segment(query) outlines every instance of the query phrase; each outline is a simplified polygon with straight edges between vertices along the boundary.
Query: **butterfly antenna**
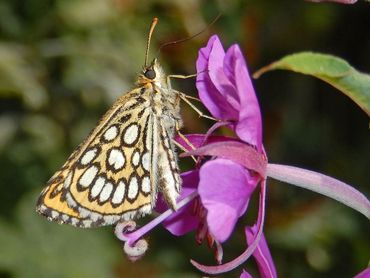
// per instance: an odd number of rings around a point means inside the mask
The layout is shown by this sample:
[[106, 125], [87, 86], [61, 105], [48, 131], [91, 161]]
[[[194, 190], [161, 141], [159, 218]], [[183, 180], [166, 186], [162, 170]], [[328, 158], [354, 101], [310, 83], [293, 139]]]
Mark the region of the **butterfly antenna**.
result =
[[150, 45], [152, 34], [156, 25], [157, 25], [158, 21], [159, 21], [157, 17], [154, 17], [152, 22], [150, 28], [148, 36], [146, 51], [145, 56], [145, 64], [144, 62], [145, 67], [147, 66], [148, 58], [149, 51]]
[[218, 14], [216, 18], [202, 30], [195, 34], [191, 36], [186, 38], [173, 41], [165, 43], [160, 46], [158, 50], [158, 53], [160, 53], [161, 49], [167, 46], [184, 42], [192, 39], [198, 36], [204, 32], [212, 26], [221, 16], [221, 14]]

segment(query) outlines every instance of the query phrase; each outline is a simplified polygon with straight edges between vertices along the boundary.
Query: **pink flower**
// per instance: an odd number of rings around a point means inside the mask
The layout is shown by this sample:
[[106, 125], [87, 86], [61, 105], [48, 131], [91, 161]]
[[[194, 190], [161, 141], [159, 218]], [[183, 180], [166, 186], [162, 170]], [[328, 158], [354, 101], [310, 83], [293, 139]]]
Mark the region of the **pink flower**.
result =
[[258, 151], [262, 152], [262, 120], [259, 105], [255, 94], [244, 58], [238, 45], [231, 46], [225, 54], [224, 50], [217, 36], [212, 36], [208, 42], [206, 47], [200, 49], [197, 64], [197, 79], [196, 84], [199, 94], [199, 96], [203, 103], [215, 118], [226, 120], [241, 140], [251, 145], [256, 146]]
[[[221, 119], [227, 125], [234, 130], [238, 138], [233, 139], [222, 137], [196, 136], [189, 136], [188, 140], [195, 146], [200, 148], [187, 154], [200, 155], [212, 155], [216, 158], [203, 164], [199, 170], [199, 183], [198, 188], [199, 200], [197, 204], [198, 214], [196, 221], [191, 213], [195, 206], [189, 206], [176, 212], [171, 218], [163, 223], [172, 234], [181, 235], [197, 226], [197, 242], [211, 238], [216, 244], [216, 260], [221, 263], [222, 255], [221, 243], [225, 242], [231, 235], [239, 218], [245, 214], [252, 194], [260, 182], [264, 180], [266, 161], [262, 144], [262, 122], [259, 106], [242, 53], [237, 45], [232, 46], [225, 53], [217, 36], [212, 36], [206, 47], [200, 50], [197, 62], [197, 86], [201, 100], [214, 117]], [[234, 268], [244, 262], [253, 252], [252, 248], [257, 248], [259, 241], [262, 236], [262, 225], [264, 214], [264, 203], [262, 201], [257, 234], [249, 244], [254, 245], [242, 259], [232, 263], [220, 271], [225, 272], [230, 267]], [[244, 157], [238, 157], [232, 149], [237, 149]], [[223, 151], [227, 151], [225, 156], [232, 155], [234, 159], [223, 158]], [[264, 253], [267, 248], [259, 248], [260, 252]], [[184, 191], [187, 191], [187, 186], [184, 182]], [[260, 268], [264, 269], [265, 265], [260, 264]], [[255, 165], [262, 165], [258, 170]], [[222, 269], [218, 267], [217, 273]], [[210, 144], [212, 140], [217, 142]], [[187, 143], [179, 141], [184, 145]]]
[[[370, 203], [366, 197], [349, 185], [324, 175], [295, 167], [268, 163], [262, 142], [262, 121], [258, 102], [248, 72], [247, 66], [239, 47], [235, 44], [225, 52], [217, 36], [212, 36], [206, 46], [200, 50], [197, 62], [197, 86], [200, 98], [212, 115], [220, 120], [204, 135], [187, 135], [187, 138], [195, 148], [194, 150], [180, 138], [176, 139], [183, 147], [189, 150], [185, 155], [199, 156], [199, 162], [194, 170], [182, 174], [183, 186], [178, 203], [178, 209], [174, 213], [161, 199], [157, 203], [156, 210], [163, 213], [144, 226], [136, 230], [133, 221], [116, 225], [116, 236], [125, 242], [124, 250], [132, 260], [142, 257], [148, 246], [142, 236], [161, 223], [174, 235], [180, 236], [196, 229], [196, 239], [199, 244], [206, 239], [209, 246], [214, 249], [218, 266], [207, 266], [191, 261], [194, 266], [207, 274], [218, 274], [229, 271], [241, 265], [251, 256], [255, 257], [261, 277], [277, 277], [275, 267], [263, 233], [265, 209], [266, 178], [271, 177], [333, 198], [355, 209], [370, 219]], [[232, 234], [238, 219], [246, 213], [250, 197], [255, 190], [259, 190], [259, 208], [256, 224], [251, 227], [245, 227], [247, 249], [230, 262], [222, 264], [222, 245]], [[212, 135], [213, 131], [223, 125], [227, 126], [235, 132], [236, 138]], [[251, 277], [244, 269], [241, 277]], [[204, 156], [210, 156], [211, 160], [204, 162]]]
[[[263, 156], [262, 135], [262, 121], [258, 101], [255, 94], [244, 58], [238, 45], [233, 45], [225, 52], [217, 36], [212, 36], [204, 48], [200, 49], [198, 59], [196, 64], [198, 73], [196, 83], [200, 98], [213, 116], [226, 122], [227, 125], [233, 129], [241, 141], [250, 145], [257, 150], [256, 155]], [[200, 170], [199, 194], [203, 205], [207, 211], [207, 223], [211, 233], [218, 241], [223, 242], [230, 236], [238, 219], [246, 212], [249, 200], [258, 183], [261, 181], [261, 177], [255, 173], [247, 170], [240, 164], [230, 160], [224, 159], [219, 158], [205, 163]], [[219, 150], [223, 147], [218, 145]]]

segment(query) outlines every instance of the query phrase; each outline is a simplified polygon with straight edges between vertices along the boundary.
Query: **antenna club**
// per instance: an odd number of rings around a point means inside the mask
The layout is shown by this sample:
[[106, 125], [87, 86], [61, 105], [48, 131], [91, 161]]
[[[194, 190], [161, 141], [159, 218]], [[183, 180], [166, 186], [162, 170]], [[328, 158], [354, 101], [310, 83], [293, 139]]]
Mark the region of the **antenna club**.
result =
[[151, 24], [149, 31], [148, 37], [146, 51], [145, 56], [145, 60], [144, 64], [146, 68], [147, 65], [148, 58], [150, 43], [153, 31], [159, 20], [157, 17], [154, 17]]

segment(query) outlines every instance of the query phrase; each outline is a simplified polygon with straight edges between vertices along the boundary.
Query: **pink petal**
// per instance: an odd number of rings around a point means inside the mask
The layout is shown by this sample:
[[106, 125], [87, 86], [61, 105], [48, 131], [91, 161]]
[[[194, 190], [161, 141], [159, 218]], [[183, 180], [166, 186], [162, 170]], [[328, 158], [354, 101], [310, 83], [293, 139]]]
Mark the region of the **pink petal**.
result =
[[184, 156], [196, 155], [205, 156], [215, 156], [231, 160], [243, 166], [248, 169], [257, 172], [263, 179], [265, 176], [267, 161], [264, 155], [258, 152], [252, 147], [244, 143], [236, 141], [230, 141], [226, 142], [218, 142], [209, 144], [194, 150], [193, 150], [181, 155]]
[[206, 163], [201, 167], [200, 174], [200, 180], [198, 190], [201, 201], [207, 212], [207, 221], [208, 227], [211, 233], [217, 241], [222, 242], [226, 241], [231, 234], [239, 217], [244, 214], [248, 205], [249, 199], [256, 186], [256, 182], [251, 178], [248, 171], [240, 165], [228, 160], [222, 159], [217, 159]]
[[233, 95], [236, 97], [235, 89], [229, 86], [228, 81], [223, 72], [222, 65], [225, 54], [220, 41], [218, 37], [215, 35], [210, 38], [206, 47], [200, 49], [196, 65], [197, 73], [196, 86], [199, 92], [199, 96], [203, 103], [211, 113], [215, 117], [219, 119], [237, 119], [237, 110], [227, 102], [227, 95]]
[[200, 264], [193, 260], [190, 261], [196, 268], [203, 272], [214, 275], [223, 273], [228, 272], [236, 268], [242, 264], [247, 261], [247, 259], [251, 256], [258, 246], [259, 241], [262, 235], [264, 222], [265, 212], [266, 183], [266, 180], [263, 180], [261, 184], [261, 188], [259, 206], [257, 223], [258, 231], [256, 235], [254, 240], [243, 253], [233, 260], [227, 263], [221, 265], [215, 266], [208, 266]]
[[[196, 148], [198, 148], [204, 145], [205, 144], [213, 143], [213, 142], [234, 141], [240, 141], [236, 138], [225, 136], [221, 136], [215, 135], [207, 136], [203, 134], [187, 134], [185, 136], [190, 143]], [[175, 140], [185, 148], [188, 150], [193, 150], [193, 148], [188, 145], [188, 143], [183, 140], [180, 136], [176, 136]]]
[[[199, 218], [194, 215], [192, 211], [193, 202], [189, 203], [175, 212], [165, 220], [163, 222], [163, 226], [174, 235], [179, 236], [183, 235], [191, 231], [196, 229], [199, 224]], [[181, 194], [178, 201], [182, 200], [186, 198], [191, 194], [192, 194], [198, 185], [199, 181], [199, 175], [198, 171], [191, 171], [182, 174], [183, 185], [182, 187]], [[161, 212], [168, 208], [163, 200], [158, 200], [155, 210]]]
[[[209, 57], [215, 41], [219, 41], [218, 37], [215, 35], [210, 38], [206, 47], [200, 49], [197, 60], [196, 65], [197, 71], [196, 86], [199, 93], [199, 96], [203, 103], [215, 118], [222, 118], [224, 111], [219, 105], [220, 102], [222, 102], [223, 98], [222, 94], [219, 92], [212, 82], [209, 76], [208, 71], [208, 67]], [[220, 58], [223, 59], [223, 57]]]
[[248, 71], [247, 66], [242, 53], [238, 45], [234, 45], [228, 49], [225, 59], [225, 72], [227, 72], [230, 79], [233, 78], [240, 102], [239, 119], [235, 130], [238, 136], [244, 141], [252, 145], [257, 146], [258, 151], [262, 151], [262, 120], [259, 105]]
[[248, 272], [243, 269], [243, 271], [241, 275], [240, 274], [240, 278], [253, 278]]
[[366, 269], [360, 273], [355, 276], [354, 278], [369, 278], [370, 276], [370, 267]]
[[[260, 240], [258, 246], [254, 252], [253, 255], [256, 259], [260, 274], [262, 278], [276, 278], [277, 276], [276, 269], [265, 238], [263, 234]], [[252, 243], [257, 233], [257, 228], [255, 225], [252, 227], [246, 227], [245, 231], [248, 245]]]
[[223, 103], [218, 104], [221, 106], [230, 106], [227, 115], [225, 114], [223, 115], [223, 119], [237, 119], [237, 112], [240, 108], [238, 95], [237, 95], [235, 87], [228, 79], [224, 72], [224, 61], [225, 53], [221, 43], [219, 40], [215, 40], [212, 48], [210, 54], [208, 62], [208, 72], [210, 79], [218, 91], [223, 95], [224, 99]]

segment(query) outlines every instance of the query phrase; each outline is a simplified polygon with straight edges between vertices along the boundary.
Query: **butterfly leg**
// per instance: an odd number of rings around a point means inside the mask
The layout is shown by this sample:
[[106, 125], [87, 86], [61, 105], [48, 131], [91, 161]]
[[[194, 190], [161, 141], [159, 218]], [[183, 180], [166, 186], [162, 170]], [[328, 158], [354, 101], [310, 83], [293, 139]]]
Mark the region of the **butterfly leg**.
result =
[[172, 91], [171, 78], [184, 79], [193, 78], [191, 77], [196, 77], [197, 75], [198, 74], [194, 74], [190, 75], [169, 75], [166, 77], [167, 83], [167, 85], [170, 91]]
[[[180, 127], [178, 123], [177, 122], [175, 127], [178, 135], [192, 150], [195, 150], [196, 148], [186, 137], [180, 130]], [[173, 140], [174, 144], [182, 150], [182, 151], [187, 152], [188, 150], [175, 140]], [[197, 159], [193, 156], [191, 156], [195, 163], [197, 163]]]
[[212, 120], [217, 122], [221, 121], [220, 120], [210, 116], [206, 115], [201, 111], [192, 103], [188, 100], [188, 96], [186, 94], [179, 92], [178, 92], [181, 99], [191, 107], [199, 116], [200, 117]]
[[[179, 95], [181, 99], [189, 105], [194, 111], [198, 113], [199, 117], [201, 117], [216, 121], [220, 121], [219, 120], [210, 116], [206, 115], [198, 109], [195, 105], [191, 103], [188, 99], [192, 99], [195, 100], [200, 101], [198, 98], [192, 97], [185, 94], [181, 92], [173, 90], [174, 91]], [[193, 74], [189, 75], [168, 75], [167, 78], [167, 85], [170, 90], [172, 90], [171, 82], [171, 78], [185, 79], [195, 77], [198, 75], [196, 74]]]
[[184, 97], [188, 99], [194, 100], [200, 102], [202, 101], [199, 99], [199, 98], [184, 94], [183, 95]]
[[[197, 74], [193, 74], [191, 75], [168, 75], [167, 78], [167, 84], [170, 89], [171, 91], [172, 89], [170, 79], [172, 78], [185, 79], [195, 77], [197, 76]], [[187, 95], [182, 93], [184, 97], [188, 98], [189, 99], [195, 100], [199, 102], [201, 102], [202, 101], [198, 98]]]
[[[174, 145], [178, 147], [178, 148], [184, 152], [185, 152], [189, 151], [179, 143], [177, 141], [173, 140]], [[190, 157], [194, 160], [195, 164], [196, 163], [198, 162], [196, 158], [193, 156]]]
[[195, 77], [198, 75], [196, 74], [193, 74], [189, 75], [168, 75], [167, 78], [167, 82], [169, 82], [170, 78], [184, 79], [193, 78], [191, 77]]
[[175, 127], [176, 129], [176, 131], [179, 136], [190, 148], [194, 150], [195, 149], [196, 149], [194, 145], [186, 138], [187, 137], [183, 135], [185, 134], [182, 134], [180, 130], [180, 127], [177, 122]]

